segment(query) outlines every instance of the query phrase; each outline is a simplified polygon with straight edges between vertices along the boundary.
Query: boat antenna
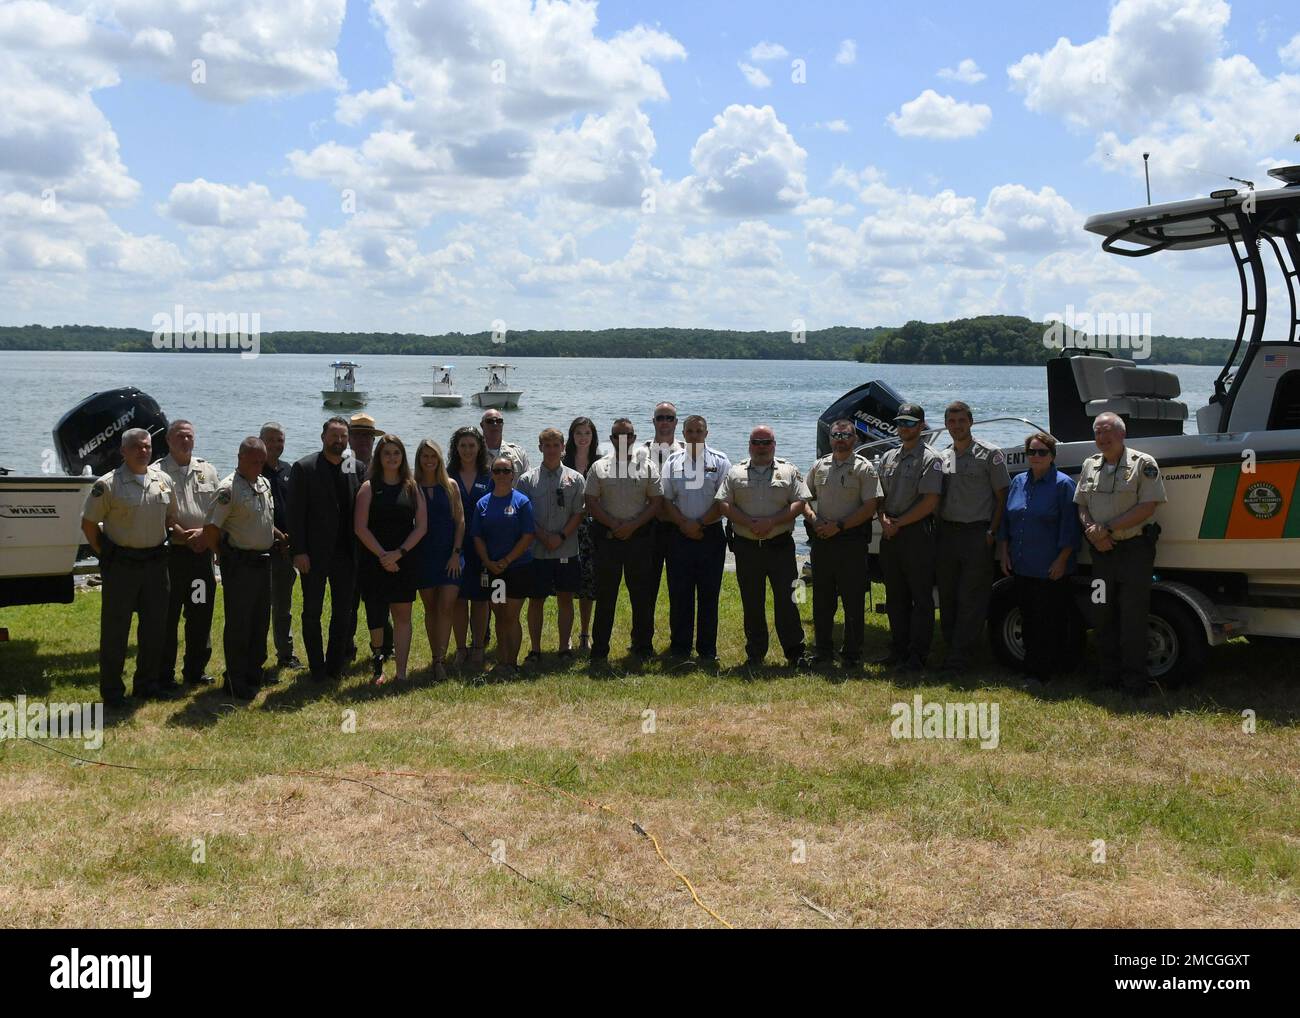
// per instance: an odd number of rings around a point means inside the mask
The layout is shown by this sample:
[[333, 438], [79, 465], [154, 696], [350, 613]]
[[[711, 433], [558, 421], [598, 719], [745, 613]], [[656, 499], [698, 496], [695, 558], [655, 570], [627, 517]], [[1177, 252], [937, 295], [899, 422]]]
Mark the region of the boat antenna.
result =
[[1254, 190], [1255, 186], [1254, 182], [1250, 180], [1234, 176], [1217, 171], [1196, 166], [1184, 165], [1183, 168], [1199, 174], [1222, 178], [1247, 186], [1250, 190]]
[[1146, 196], [1147, 204], [1151, 205], [1151, 199], [1149, 169], [1149, 152], [1143, 152], [1144, 167], [1144, 171], [1146, 183]]

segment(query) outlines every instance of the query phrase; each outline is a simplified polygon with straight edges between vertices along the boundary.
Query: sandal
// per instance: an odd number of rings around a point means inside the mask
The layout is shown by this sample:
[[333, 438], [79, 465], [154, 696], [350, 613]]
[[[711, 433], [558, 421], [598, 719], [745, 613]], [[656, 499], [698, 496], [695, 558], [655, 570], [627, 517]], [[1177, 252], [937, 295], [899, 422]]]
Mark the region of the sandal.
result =
[[584, 633], [580, 635], [579, 641], [578, 650], [582, 652], [590, 652], [590, 643], [588, 634]]

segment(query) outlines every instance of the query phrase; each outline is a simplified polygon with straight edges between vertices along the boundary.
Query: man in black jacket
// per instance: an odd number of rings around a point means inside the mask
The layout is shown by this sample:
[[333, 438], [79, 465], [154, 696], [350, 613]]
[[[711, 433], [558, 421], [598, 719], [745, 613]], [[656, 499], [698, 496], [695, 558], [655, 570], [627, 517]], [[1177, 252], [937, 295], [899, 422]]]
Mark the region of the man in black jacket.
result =
[[[312, 680], [339, 679], [345, 666], [356, 567], [352, 508], [361, 482], [354, 471], [344, 470], [343, 455], [348, 446], [348, 421], [340, 416], [326, 421], [322, 434], [322, 451], [299, 460], [292, 467], [289, 484], [290, 546], [294, 565], [301, 577], [303, 593], [302, 632]], [[323, 650], [321, 625], [326, 583], [330, 586], [331, 611], [327, 649]]]

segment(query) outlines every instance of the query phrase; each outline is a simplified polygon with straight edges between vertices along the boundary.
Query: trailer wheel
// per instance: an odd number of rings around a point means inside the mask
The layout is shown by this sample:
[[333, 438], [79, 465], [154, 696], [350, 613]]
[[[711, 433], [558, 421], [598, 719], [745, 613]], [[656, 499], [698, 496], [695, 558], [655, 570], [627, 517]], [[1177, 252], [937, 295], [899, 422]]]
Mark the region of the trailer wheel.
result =
[[[991, 650], [996, 660], [1006, 667], [1017, 670], [1023, 666], [1025, 654], [1021, 613], [1016, 600], [1014, 583], [1002, 582], [995, 586], [991, 595], [988, 619], [988, 636]], [[1071, 604], [1064, 640], [1059, 648], [1057, 667], [1062, 674], [1072, 671], [1083, 659], [1086, 637], [1085, 626], [1076, 608]]]
[[1014, 584], [1003, 583], [994, 587], [991, 595], [988, 619], [988, 634], [991, 651], [998, 662], [1008, 668], [1019, 670], [1023, 665], [1025, 653], [1023, 640], [1021, 612], [1014, 596]]
[[1148, 652], [1147, 665], [1148, 675], [1167, 687], [1176, 687], [1194, 680], [1204, 668], [1208, 659], [1209, 649], [1202, 624], [1189, 607], [1176, 597], [1167, 593], [1157, 591], [1152, 594], [1148, 620]]

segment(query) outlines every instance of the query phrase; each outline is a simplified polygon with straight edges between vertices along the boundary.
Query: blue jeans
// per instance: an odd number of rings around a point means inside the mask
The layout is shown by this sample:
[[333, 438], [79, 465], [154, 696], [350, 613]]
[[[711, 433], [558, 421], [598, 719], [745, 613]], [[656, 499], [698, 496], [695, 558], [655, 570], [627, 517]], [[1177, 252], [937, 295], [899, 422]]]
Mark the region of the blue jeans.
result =
[[679, 531], [673, 534], [666, 555], [668, 589], [670, 601], [670, 648], [672, 652], [683, 656], [690, 655], [693, 635], [699, 657], [715, 657], [717, 653], [717, 637], [720, 593], [725, 562], [726, 544], [721, 522], [704, 527], [704, 537], [698, 541], [686, 537]]

